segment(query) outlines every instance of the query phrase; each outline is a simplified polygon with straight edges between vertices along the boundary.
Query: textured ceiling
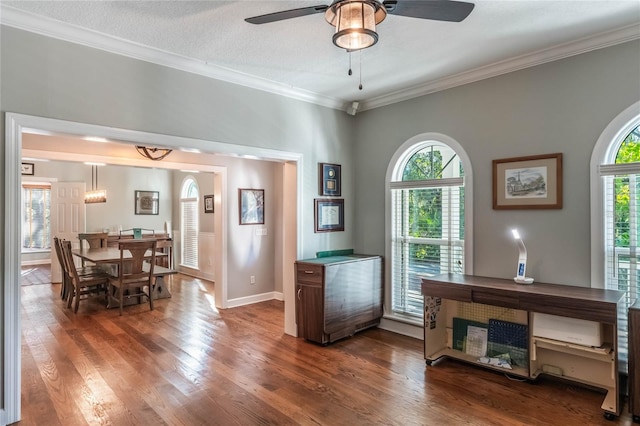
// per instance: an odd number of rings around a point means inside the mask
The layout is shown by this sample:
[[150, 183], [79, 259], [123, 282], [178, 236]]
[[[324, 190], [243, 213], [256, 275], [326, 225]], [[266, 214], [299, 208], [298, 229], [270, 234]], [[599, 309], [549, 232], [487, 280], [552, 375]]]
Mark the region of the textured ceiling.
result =
[[[640, 38], [640, 0], [609, 1], [551, 0], [477, 0], [469, 17], [461, 23], [442, 22], [390, 15], [378, 26], [379, 42], [373, 47], [351, 55], [333, 45], [331, 38], [334, 30], [320, 14], [260, 25], [247, 24], [244, 18], [288, 9], [328, 3], [319, 1], [2, 1], [2, 23], [55, 36], [62, 22], [67, 29], [63, 38], [90, 45], [92, 38], [106, 36], [115, 42], [130, 41], [136, 50], [144, 46], [152, 47], [156, 58], [167, 52], [186, 64], [191, 63], [198, 72], [247, 85], [285, 94], [340, 109], [358, 99], [366, 107], [373, 107], [458, 84], [613, 43]], [[347, 76], [350, 58], [354, 74]], [[361, 72], [363, 89], [357, 89]]]

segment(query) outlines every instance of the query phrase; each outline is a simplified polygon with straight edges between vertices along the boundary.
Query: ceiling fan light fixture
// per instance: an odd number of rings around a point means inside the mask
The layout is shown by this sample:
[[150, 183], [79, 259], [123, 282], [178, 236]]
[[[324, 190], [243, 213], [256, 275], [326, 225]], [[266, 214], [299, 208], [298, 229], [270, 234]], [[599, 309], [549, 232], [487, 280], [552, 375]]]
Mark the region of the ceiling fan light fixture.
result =
[[332, 25], [336, 27], [336, 31], [333, 37], [333, 43], [339, 47], [351, 51], [359, 50], [370, 47], [378, 42], [378, 35], [375, 30], [377, 24], [384, 20], [387, 14], [386, 9], [377, 0], [339, 0], [331, 5], [325, 12], [325, 19]]

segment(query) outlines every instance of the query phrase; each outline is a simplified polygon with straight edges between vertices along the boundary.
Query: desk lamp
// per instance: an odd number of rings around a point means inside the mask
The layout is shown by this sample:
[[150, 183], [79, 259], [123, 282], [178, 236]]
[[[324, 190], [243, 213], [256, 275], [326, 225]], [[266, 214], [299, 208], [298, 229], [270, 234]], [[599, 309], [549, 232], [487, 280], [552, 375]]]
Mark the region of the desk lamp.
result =
[[516, 283], [525, 284], [529, 284], [533, 283], [534, 279], [530, 277], [525, 276], [526, 271], [527, 251], [525, 246], [516, 228], [511, 230], [514, 238], [518, 242], [519, 250], [519, 255], [517, 269], [517, 276], [513, 278]]

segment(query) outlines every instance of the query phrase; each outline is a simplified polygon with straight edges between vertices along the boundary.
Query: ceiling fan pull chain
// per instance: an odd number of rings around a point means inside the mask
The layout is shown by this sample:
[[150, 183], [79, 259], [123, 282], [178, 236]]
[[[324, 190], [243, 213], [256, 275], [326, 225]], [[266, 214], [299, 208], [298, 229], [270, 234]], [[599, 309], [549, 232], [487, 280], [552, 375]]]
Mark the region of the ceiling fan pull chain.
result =
[[360, 49], [359, 56], [360, 65], [359, 70], [359, 80], [360, 78], [359, 86], [359, 90], [361, 90], [363, 89], [362, 80], [362, 52]]
[[349, 56], [349, 64], [348, 75], [351, 76], [352, 74], [352, 63], [351, 59], [352, 59], [351, 55], [351, 51], [348, 52]]

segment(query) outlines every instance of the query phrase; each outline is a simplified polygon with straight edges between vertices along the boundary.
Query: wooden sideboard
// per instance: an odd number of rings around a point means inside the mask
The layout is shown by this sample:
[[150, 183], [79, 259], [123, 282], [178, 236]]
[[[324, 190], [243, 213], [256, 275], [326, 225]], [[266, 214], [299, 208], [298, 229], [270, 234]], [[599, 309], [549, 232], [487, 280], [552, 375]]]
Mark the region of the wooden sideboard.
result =
[[640, 333], [640, 299], [637, 299], [635, 303], [630, 307], [628, 313], [629, 359], [629, 410], [633, 417], [633, 422], [640, 423]]
[[317, 343], [326, 344], [351, 335], [366, 328], [378, 325], [382, 314], [382, 294], [383, 290], [382, 271], [382, 256], [352, 254], [295, 261], [296, 287], [296, 319], [298, 336]]
[[[617, 340], [617, 320], [624, 292], [544, 283], [517, 284], [511, 280], [456, 274], [444, 274], [422, 280], [422, 293], [425, 299], [424, 355], [428, 365], [442, 357], [451, 357], [508, 374], [533, 380], [542, 374], [553, 375], [607, 391], [602, 407], [605, 417], [609, 419], [620, 414], [621, 406], [619, 386]], [[490, 321], [499, 321], [526, 333], [522, 351], [526, 355], [522, 365], [514, 365], [511, 369], [489, 364], [481, 357], [471, 351], [456, 348], [453, 323], [479, 325]], [[570, 341], [538, 336], [532, 331], [536, 314], [544, 314], [599, 323], [603, 341], [599, 347], [581, 345]]]

